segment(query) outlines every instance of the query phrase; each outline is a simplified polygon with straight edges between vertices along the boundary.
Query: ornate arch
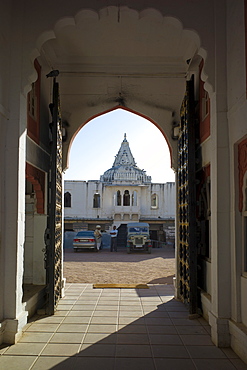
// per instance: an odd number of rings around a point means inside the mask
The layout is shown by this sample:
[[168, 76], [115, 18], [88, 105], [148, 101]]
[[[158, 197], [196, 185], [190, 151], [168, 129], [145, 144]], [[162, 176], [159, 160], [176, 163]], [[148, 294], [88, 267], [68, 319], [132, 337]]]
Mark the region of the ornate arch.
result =
[[[191, 30], [184, 28], [182, 21], [176, 17], [176, 12], [171, 16], [164, 15], [160, 10], [153, 8], [145, 8], [141, 10], [137, 10], [124, 6], [107, 6], [97, 10], [89, 9], [81, 9], [75, 10], [74, 15], [65, 17], [59, 17], [55, 20], [53, 29], [49, 29], [40, 33], [36, 40], [35, 48], [29, 53], [31, 62], [42, 54], [47, 43], [51, 42], [51, 45], [59, 45], [59, 43], [68, 32], [67, 43], [63, 50], [71, 50], [71, 55], [75, 55], [78, 51], [78, 61], [80, 58], [80, 53], [84, 52], [84, 47], [90, 50], [92, 43], [85, 44], [85, 39], [81, 40], [80, 35], [86, 35], [85, 29], [91, 25], [92, 35], [94, 29], [100, 30], [103, 25], [108, 24], [108, 30], [112, 36], [114, 42], [117, 36], [112, 30], [118, 30], [129, 25], [133, 28], [133, 39], [137, 30], [141, 28], [142, 32], [139, 34], [144, 34], [149, 38], [149, 44], [150, 54], [153, 54], [154, 45], [150, 41], [149, 33], [146, 35], [146, 31], [149, 27], [161, 36], [167, 35], [162, 42], [162, 47], [156, 46], [157, 55], [159, 59], [161, 50], [167, 50], [164, 55], [168, 56], [181, 57], [180, 62], [186, 63], [189, 72], [190, 65], [194, 59], [203, 58], [204, 62], [201, 75], [207, 91], [213, 91], [212, 86], [208, 82], [208, 76], [205, 71], [206, 65], [207, 51], [201, 47], [201, 39], [196, 29]], [[132, 100], [132, 104], [125, 108], [130, 110], [133, 109], [133, 113], [141, 115], [142, 107], [146, 107], [144, 114], [152, 123], [167, 122], [162, 132], [166, 139], [171, 154], [172, 168], [176, 168], [176, 145], [172, 142], [172, 138], [171, 134], [172, 130], [171, 123], [176, 123], [180, 118], [174, 119], [174, 107], [171, 109], [172, 104], [165, 106], [166, 102], [166, 98], [160, 103], [150, 101], [152, 94], [148, 97], [147, 101], [140, 101], [138, 93], [137, 95], [133, 89], [133, 94], [129, 95]], [[120, 107], [121, 101], [117, 107], [117, 98], [113, 100], [111, 96], [107, 96], [106, 101], [100, 101], [100, 94], [95, 100], [83, 102], [87, 105], [87, 116], [80, 119], [76, 116], [76, 108], [73, 112], [73, 121], [70, 109], [65, 108], [63, 114], [64, 121], [72, 121], [71, 128], [68, 132], [68, 142], [63, 144], [64, 154], [63, 165], [65, 169], [68, 165], [68, 154], [72, 142], [79, 129], [88, 122], [86, 118], [91, 116], [90, 120], [109, 111]], [[104, 45], [104, 43], [99, 44], [99, 48], [106, 48], [106, 54], [108, 45], [120, 45], [123, 50], [126, 43], [126, 32], [120, 32], [121, 40]], [[174, 67], [179, 62], [173, 63], [168, 57], [167, 64], [167, 77], [170, 73], [173, 75], [180, 72], [180, 66]], [[29, 83], [35, 81], [36, 75], [33, 67], [29, 72]], [[157, 111], [158, 119], [155, 115], [152, 120], [146, 116], [150, 115], [150, 109], [152, 112]], [[70, 77], [72, 72], [61, 71], [64, 76]], [[80, 47], [75, 43], [78, 38], [80, 41]], [[171, 37], [174, 38], [174, 43], [169, 41]], [[26, 86], [25, 89], [30, 91], [30, 86]], [[157, 37], [152, 40], [159, 40], [161, 37]], [[176, 89], [176, 95], [178, 95], [179, 89]], [[137, 42], [138, 47], [142, 44]], [[61, 61], [64, 55], [61, 54]], [[94, 39], [98, 41], [98, 36]], [[171, 95], [167, 93], [167, 98]], [[136, 38], [138, 41], [138, 32]], [[54, 66], [56, 69], [56, 60]], [[163, 117], [159, 111], [162, 111]], [[55, 49], [53, 54], [56, 55]], [[81, 112], [78, 112], [79, 117]], [[154, 109], [150, 108], [152, 105]], [[79, 124], [83, 121], [82, 125]]]

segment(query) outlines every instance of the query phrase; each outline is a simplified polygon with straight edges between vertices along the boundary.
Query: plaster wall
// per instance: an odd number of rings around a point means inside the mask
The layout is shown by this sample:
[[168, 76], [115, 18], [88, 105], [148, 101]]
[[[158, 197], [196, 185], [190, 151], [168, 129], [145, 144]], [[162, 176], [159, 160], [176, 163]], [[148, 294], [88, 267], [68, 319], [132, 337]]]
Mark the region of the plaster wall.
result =
[[211, 157], [211, 139], [210, 137], [204, 141], [201, 145], [201, 151], [202, 167], [204, 167], [211, 163], [212, 158]]
[[230, 336], [228, 323], [231, 316], [231, 291], [229, 287], [231, 286], [231, 275], [229, 272], [231, 264], [230, 241], [230, 180], [229, 157], [229, 136], [227, 116], [227, 39], [224, 31], [227, 25], [226, 2], [215, 2], [214, 8], [215, 12], [215, 50], [216, 54], [215, 75], [215, 81], [216, 91], [210, 94], [211, 136], [211, 162], [210, 166], [211, 182], [211, 280], [215, 283], [212, 285], [211, 308], [209, 315], [209, 322], [211, 326], [211, 333], [213, 342], [219, 346], [230, 346]]
[[[2, 224], [2, 242], [3, 254], [1, 255], [3, 267], [3, 272], [2, 289], [3, 295], [1, 300], [2, 304], [2, 313], [3, 317], [8, 318], [4, 331], [4, 341], [8, 343], [14, 343], [20, 335], [21, 329], [26, 322], [27, 318], [27, 312], [23, 311], [22, 302], [23, 257], [24, 253], [23, 249], [25, 236], [24, 224], [25, 220], [25, 166], [26, 138], [25, 134], [26, 116], [26, 98], [20, 93], [21, 75], [20, 68], [21, 64], [20, 59], [21, 52], [19, 47], [14, 41], [11, 48], [12, 58], [10, 61], [9, 66], [11, 72], [9, 80], [10, 92], [8, 97], [9, 101], [9, 120], [4, 122], [4, 154], [2, 159], [3, 163], [2, 169], [3, 189], [1, 203], [1, 209], [4, 221]], [[20, 21], [11, 28], [17, 32], [20, 28]]]
[[[24, 64], [28, 62], [30, 56], [22, 56], [23, 46], [23, 15], [24, 9], [21, 4], [10, 1], [0, 3], [1, 22], [0, 27], [0, 101], [0, 126], [1, 132], [0, 145], [1, 149], [0, 162], [0, 213], [1, 217], [0, 226], [0, 237], [1, 241], [0, 254], [0, 276], [1, 280], [0, 295], [0, 325], [3, 329], [3, 342], [14, 343], [18, 338], [27, 319], [27, 312], [23, 311], [22, 298], [22, 289], [24, 266], [25, 214], [25, 173], [26, 151], [26, 122], [27, 106], [26, 95], [22, 90], [23, 75], [22, 75]], [[7, 316], [8, 320], [4, 320]]]
[[246, 128], [247, 116], [246, 81], [245, 34], [245, 24], [244, 16], [245, 12], [244, 5], [244, 1], [238, 2], [228, 1], [228, 25], [227, 29], [228, 43], [228, 59], [227, 63], [228, 71], [228, 112], [229, 134], [230, 156], [231, 186], [231, 260], [232, 281], [231, 283], [232, 291], [232, 319], [237, 322], [241, 322], [247, 327], [247, 315], [246, 311], [247, 303], [247, 277], [243, 270], [243, 262], [244, 234], [242, 231], [243, 225], [242, 216], [239, 210], [239, 186], [237, 153], [236, 148], [238, 142], [246, 136], [247, 132]]
[[1, 2], [0, 6], [1, 18], [0, 30], [1, 50], [5, 52], [0, 52], [0, 67], [1, 73], [0, 96], [0, 113], [1, 121], [4, 117], [9, 119], [9, 95], [10, 87], [9, 83], [10, 73], [10, 66], [9, 62], [11, 54], [11, 14], [12, 2], [10, 1], [8, 2]]
[[176, 188], [174, 183], [166, 183], [164, 187], [164, 202], [163, 202], [165, 209], [165, 213], [167, 218], [175, 218], [175, 211], [176, 203], [175, 205], [176, 195]]
[[[157, 184], [147, 185], [143, 186], [123, 185], [108, 186], [97, 181], [91, 181], [87, 182], [83, 181], [70, 181], [68, 180], [64, 182], [64, 192], [71, 192], [71, 207], [65, 207], [64, 212], [65, 217], [91, 218], [97, 218], [97, 216], [105, 218], [111, 218], [116, 213], [123, 213], [127, 214], [137, 213], [140, 217], [155, 218], [175, 218], [175, 183]], [[137, 193], [137, 206], [116, 206], [114, 202], [115, 200], [115, 194], [119, 189], [123, 196], [125, 190], [129, 190], [130, 196], [135, 190]], [[101, 207], [94, 209], [93, 206], [93, 197], [96, 191], [97, 188], [101, 199]], [[159, 201], [158, 209], [151, 209], [151, 194], [155, 192], [157, 194]]]
[[79, 215], [84, 213], [86, 209], [86, 205], [85, 203], [87, 199], [87, 186], [86, 182], [82, 181], [65, 181], [64, 184], [64, 192], [69, 192], [71, 195], [71, 207], [65, 207], [64, 209], [65, 217], [75, 216], [79, 217]]

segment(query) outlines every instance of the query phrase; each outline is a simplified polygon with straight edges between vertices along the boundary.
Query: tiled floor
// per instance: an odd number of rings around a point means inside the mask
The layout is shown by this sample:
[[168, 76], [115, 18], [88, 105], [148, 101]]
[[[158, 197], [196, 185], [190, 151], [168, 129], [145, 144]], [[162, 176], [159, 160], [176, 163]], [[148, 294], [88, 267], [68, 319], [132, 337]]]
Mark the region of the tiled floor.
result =
[[18, 344], [12, 346], [0, 347], [0, 369], [9, 370], [13, 369], [22, 370], [32, 369], [37, 370], [57, 369], [110, 370], [175, 370], [179, 369], [186, 370], [221, 370], [247, 369], [247, 365], [242, 362], [231, 349], [219, 349], [212, 344], [209, 333], [210, 329], [206, 321], [200, 318], [192, 320], [188, 320], [188, 313], [184, 305], [173, 298], [173, 287], [168, 285], [150, 285], [150, 289], [95, 289], [89, 284], [69, 284], [66, 289], [66, 296], [60, 301], [58, 309], [53, 317], [36, 317], [26, 326], [24, 334]]

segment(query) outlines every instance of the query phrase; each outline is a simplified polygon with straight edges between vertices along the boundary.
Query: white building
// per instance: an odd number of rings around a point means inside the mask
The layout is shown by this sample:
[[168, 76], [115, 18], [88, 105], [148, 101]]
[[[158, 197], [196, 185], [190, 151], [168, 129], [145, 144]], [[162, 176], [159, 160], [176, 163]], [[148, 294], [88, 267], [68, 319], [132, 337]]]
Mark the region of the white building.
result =
[[[247, 145], [247, 53], [247, 2], [243, 0], [113, 0], [101, 1], [85, 0], [55, 1], [10, 0], [0, 2], [0, 154], [0, 342], [11, 343], [17, 342], [31, 313], [26, 294], [26, 284], [41, 289], [40, 304], [48, 302], [48, 313], [53, 313], [64, 291], [62, 247], [62, 172], [67, 166], [70, 146], [77, 132], [92, 119], [115, 109], [125, 109], [148, 119], [157, 127], [166, 139], [171, 152], [171, 165], [176, 173], [177, 193], [176, 296], [190, 306], [190, 313], [201, 313], [210, 324], [212, 341], [219, 347], [231, 346], [247, 363]], [[113, 216], [121, 220], [125, 216], [124, 207]], [[138, 217], [139, 211], [132, 209], [131, 217]], [[118, 189], [123, 200], [124, 186]], [[58, 100], [58, 83], [61, 96]]]
[[170, 182], [165, 184], [151, 183], [151, 176], [148, 176], [145, 171], [138, 168], [136, 164], [125, 135], [124, 139], [114, 161], [112, 168], [108, 169], [100, 178], [100, 180], [80, 181], [70, 181], [66, 180], [64, 183], [64, 210], [65, 230], [94, 229], [96, 225], [100, 223], [103, 229], [107, 229], [113, 224], [120, 228], [121, 225], [125, 225], [129, 222], [148, 222], [150, 226], [151, 236], [153, 240], [165, 241], [165, 233], [168, 227], [174, 226], [176, 207], [176, 192], [175, 183]]

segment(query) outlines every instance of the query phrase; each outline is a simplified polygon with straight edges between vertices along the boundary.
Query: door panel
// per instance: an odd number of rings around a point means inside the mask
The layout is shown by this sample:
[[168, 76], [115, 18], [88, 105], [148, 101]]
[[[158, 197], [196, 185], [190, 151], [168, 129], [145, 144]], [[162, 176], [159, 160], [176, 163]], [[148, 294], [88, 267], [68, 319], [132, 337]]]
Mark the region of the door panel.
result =
[[54, 78], [53, 91], [53, 101], [50, 107], [52, 114], [52, 122], [50, 125], [52, 141], [51, 143], [49, 183], [48, 204], [48, 226], [45, 239], [46, 239], [46, 265], [47, 287], [47, 304], [46, 308], [47, 314], [54, 314], [59, 300], [61, 298], [62, 284], [62, 128], [59, 103], [59, 85]]
[[181, 109], [180, 126], [180, 130], [178, 142], [178, 244], [177, 249], [178, 271], [178, 293], [181, 300], [189, 305], [190, 314], [197, 313], [197, 261], [196, 238], [196, 204], [195, 181], [195, 120], [194, 83], [193, 79], [187, 82], [186, 94]]

